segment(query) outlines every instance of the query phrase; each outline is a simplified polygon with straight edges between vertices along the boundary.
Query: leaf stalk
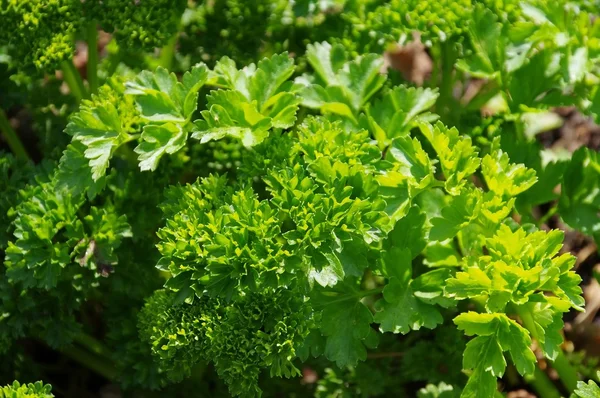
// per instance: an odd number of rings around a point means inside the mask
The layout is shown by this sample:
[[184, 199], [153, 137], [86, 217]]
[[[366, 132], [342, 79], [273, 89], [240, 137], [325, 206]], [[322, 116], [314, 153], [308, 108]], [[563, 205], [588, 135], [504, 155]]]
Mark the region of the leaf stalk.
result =
[[66, 82], [72, 94], [78, 102], [87, 97], [87, 93], [83, 83], [83, 81], [79, 72], [75, 67], [72, 60], [66, 60], [61, 63], [61, 67], [63, 74], [64, 81]]
[[99, 87], [98, 68], [99, 57], [98, 50], [98, 36], [97, 25], [95, 21], [91, 21], [87, 26], [86, 31], [86, 35], [88, 51], [87, 72], [87, 78], [90, 93], [96, 93]]
[[74, 345], [70, 345], [62, 349], [61, 352], [70, 358], [102, 376], [108, 380], [115, 380], [117, 375], [117, 371], [111, 363]]
[[21, 158], [19, 159], [29, 160], [30, 158], [26, 150], [14, 129], [12, 127], [4, 110], [0, 109], [0, 130], [3, 136], [7, 142], [9, 147], [16, 157]]

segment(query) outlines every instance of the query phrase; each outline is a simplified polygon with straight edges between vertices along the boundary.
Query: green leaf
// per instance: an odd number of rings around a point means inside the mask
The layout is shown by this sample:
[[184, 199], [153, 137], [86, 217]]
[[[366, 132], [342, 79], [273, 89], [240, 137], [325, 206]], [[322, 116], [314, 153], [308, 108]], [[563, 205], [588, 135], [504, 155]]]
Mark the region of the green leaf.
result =
[[306, 54], [307, 59], [310, 64], [323, 82], [325, 86], [339, 85], [338, 75], [339, 71], [345, 64], [347, 60], [344, 46], [337, 44], [333, 46], [326, 42], [321, 43], [307, 44]]
[[600, 122], [600, 90], [596, 90], [596, 91], [590, 99], [591, 102], [589, 107], [589, 111], [592, 115], [596, 123]]
[[367, 251], [364, 241], [360, 241], [356, 238], [345, 241], [343, 241], [341, 252], [337, 253], [337, 256], [343, 267], [343, 274], [351, 276], [359, 277], [363, 276], [364, 272], [369, 266], [369, 262], [366, 255]]
[[141, 137], [142, 141], [134, 150], [139, 156], [139, 166], [142, 171], [148, 170], [155, 171], [161, 158], [165, 154], [174, 154], [186, 145], [187, 135], [182, 129], [180, 125], [171, 123], [167, 123], [160, 125], [146, 125], [143, 130]]
[[457, 64], [458, 68], [477, 78], [494, 79], [502, 72], [505, 47], [505, 41], [503, 38], [502, 25], [497, 22], [498, 18], [492, 11], [484, 7], [475, 7], [472, 23], [468, 24], [468, 33], [473, 52], [465, 58], [460, 60]]
[[492, 314], [478, 313], [471, 311], [462, 313], [455, 318], [454, 322], [460, 330], [464, 331], [467, 336], [471, 336], [475, 335], [482, 336], [488, 336], [493, 335], [497, 331], [499, 319], [497, 314]]
[[[580, 310], [583, 303], [581, 298], [580, 277], [571, 270], [575, 260], [569, 253], [555, 257], [562, 245], [562, 233], [558, 231], [537, 231], [528, 233], [522, 228], [511, 229], [505, 224], [501, 224], [493, 237], [486, 239], [485, 244], [489, 255], [479, 257], [477, 264], [470, 266], [447, 281], [446, 292], [448, 296], [460, 300], [471, 298], [479, 300], [489, 312], [505, 311], [506, 305], [511, 302], [520, 307], [526, 303], [548, 302], [549, 298], [541, 299], [546, 292], [552, 292], [552, 306], [564, 313], [571, 308]], [[528, 329], [533, 330], [533, 322]], [[547, 321], [545, 326], [550, 327]]]
[[584, 311], [585, 300], [582, 296], [582, 291], [581, 284], [582, 280], [580, 276], [574, 272], [566, 272], [561, 275], [557, 284], [558, 289], [557, 294], [560, 297], [567, 300], [577, 311]]
[[131, 139], [130, 135], [125, 132], [121, 124], [121, 119], [115, 106], [108, 102], [103, 102], [99, 104], [95, 104], [91, 102], [83, 102], [79, 112], [73, 115], [65, 131], [73, 137], [73, 141], [81, 142], [85, 146], [84, 155], [88, 162], [92, 172], [92, 180], [97, 181], [105, 175], [110, 160], [115, 150], [121, 145], [127, 142]]
[[407, 87], [405, 86], [399, 86], [388, 92], [381, 100], [373, 101], [372, 105], [367, 109], [368, 121], [368, 126], [380, 144], [387, 145], [388, 141], [396, 137], [407, 135], [418, 120], [429, 115], [426, 111], [430, 109], [435, 103], [439, 95], [437, 89]]
[[530, 107], [535, 107], [543, 94], [553, 89], [560, 89], [559, 80], [559, 74], [552, 69], [554, 59], [554, 55], [552, 49], [547, 49], [539, 52], [527, 59], [528, 62], [516, 70], [510, 75], [509, 88], [510, 95], [508, 99], [510, 107], [513, 112], [519, 112], [523, 104]]
[[479, 208], [480, 195], [479, 191], [470, 191], [466, 190], [457, 196], [451, 197], [447, 206], [442, 209], [441, 213], [441, 217], [435, 217], [431, 219], [432, 227], [430, 231], [429, 238], [436, 241], [443, 241], [452, 238], [457, 235], [460, 229], [467, 226], [478, 216]]
[[192, 137], [199, 140], [203, 143], [213, 140], [218, 140], [226, 136], [228, 136], [240, 139], [245, 146], [250, 147], [259, 144], [268, 136], [269, 130], [272, 126], [271, 119], [258, 112], [255, 103], [248, 103], [242, 95], [238, 91], [224, 90], [218, 90], [211, 93], [207, 98], [209, 109], [201, 112], [203, 119], [195, 121]]
[[386, 79], [381, 73], [383, 62], [382, 56], [374, 54], [367, 54], [347, 62], [343, 49], [338, 46], [331, 47], [328, 43], [317, 44], [307, 47], [307, 59], [317, 74], [318, 79], [308, 79], [301, 77], [295, 81], [303, 86], [302, 93], [303, 104], [308, 107], [320, 109], [325, 113], [333, 113], [345, 116], [355, 127], [358, 123], [358, 113], [372, 96], [382, 87]]
[[467, 268], [465, 272], [458, 272], [454, 278], [450, 278], [447, 282], [446, 291], [449, 296], [460, 300], [477, 297], [490, 294], [492, 290], [492, 281], [488, 275], [482, 270], [476, 266]]
[[460, 395], [460, 390], [453, 386], [442, 382], [438, 384], [440, 385], [429, 384], [425, 387], [420, 389], [417, 396], [419, 398], [458, 398]]
[[[418, 299], [414, 294], [411, 282], [411, 273], [409, 268], [409, 272], [405, 272], [401, 274], [397, 272], [390, 279], [383, 291], [384, 298], [375, 303], [377, 311], [374, 318], [375, 322], [380, 323], [380, 327], [381, 331], [405, 334], [412, 330], [418, 330], [422, 327], [432, 329], [444, 321], [437, 308]], [[393, 261], [392, 257], [387, 261]]]
[[585, 75], [588, 71], [588, 49], [585, 47], [580, 47], [571, 52], [573, 53], [569, 52], [568, 57], [568, 81], [572, 84], [580, 82], [584, 79]]
[[247, 76], [244, 70], [238, 70], [235, 61], [225, 55], [216, 62], [214, 69], [208, 72], [207, 84], [214, 86], [237, 90], [241, 92], [247, 92]]
[[317, 267], [310, 270], [308, 274], [308, 278], [309, 282], [315, 281], [320, 285], [324, 287], [333, 287], [340, 281], [344, 279], [345, 273], [343, 265], [337, 255], [332, 251], [326, 251], [315, 256], [314, 255], [313, 264], [317, 263]]
[[527, 190], [537, 182], [535, 170], [527, 168], [524, 164], [511, 164], [507, 154], [498, 149], [493, 153], [485, 156], [482, 161], [481, 170], [489, 190], [504, 198], [514, 197], [519, 194]]
[[51, 393], [52, 387], [50, 384], [45, 384], [41, 381], [26, 384], [15, 381], [10, 384], [0, 388], [0, 397], [13, 398], [52, 398], [55, 396]]
[[327, 336], [327, 340], [324, 353], [327, 358], [335, 362], [339, 366], [355, 365], [360, 360], [366, 360], [366, 351], [363, 342], [371, 332], [370, 324], [372, 321], [372, 316], [369, 310], [360, 302], [356, 302], [352, 304], [348, 303], [335, 304], [327, 307], [323, 312], [323, 319], [328, 319], [321, 327], [322, 333]]
[[258, 109], [263, 113], [265, 105], [276, 94], [280, 88], [292, 75], [294, 71], [294, 61], [289, 57], [287, 53], [273, 55], [271, 58], [265, 58], [259, 61], [255, 72], [248, 80], [248, 91], [249, 95], [248, 100], [257, 102]]
[[409, 183], [409, 179], [405, 176], [398, 172], [389, 172], [385, 174], [377, 176], [376, 179], [380, 186], [380, 194], [386, 203], [386, 212], [390, 217], [390, 219], [395, 221], [400, 219], [405, 216], [411, 203], [411, 199]]
[[420, 190], [425, 188], [434, 180], [433, 175], [433, 167], [427, 154], [422, 148], [420, 141], [415, 138], [411, 139], [408, 137], [399, 137], [394, 139], [386, 155], [386, 160], [392, 161], [394, 166], [400, 174], [410, 177], [409, 182], [415, 189]]
[[122, 238], [131, 235], [125, 217], [117, 215], [110, 201], [101, 207], [84, 207], [84, 198], [56, 188], [55, 181], [41, 172], [37, 175], [38, 181], [21, 191], [24, 199], [14, 209], [16, 217], [14, 222], [13, 241], [9, 242], [4, 263], [7, 277], [14, 283], [24, 289], [35, 288], [49, 290], [55, 288], [65, 280], [79, 289], [86, 289], [92, 286], [104, 266], [117, 264], [114, 252], [120, 245]]
[[[506, 364], [502, 352], [508, 351], [520, 374], [524, 375], [533, 373], [535, 367], [536, 359], [530, 347], [531, 341], [528, 331], [504, 314], [497, 313], [493, 314], [481, 314], [473, 312], [467, 312], [461, 314], [454, 319], [455, 324], [468, 335], [479, 335], [467, 345], [467, 349], [464, 354], [464, 369], [476, 369], [480, 367], [498, 377], [502, 377]], [[486, 354], [485, 350], [490, 350]]]
[[374, 331], [369, 325], [374, 321], [370, 310], [365, 306], [348, 286], [344, 285], [337, 287], [335, 291], [325, 290], [320, 290], [320, 295], [316, 298], [315, 305], [324, 307], [322, 313], [320, 329], [326, 340], [324, 351], [325, 356], [330, 360], [335, 362], [340, 367], [355, 365], [359, 361], [365, 360], [367, 355], [366, 347], [369, 337]]
[[518, 312], [528, 327], [532, 335], [537, 341], [544, 355], [550, 360], [554, 360], [561, 351], [560, 346], [563, 342], [561, 331], [564, 325], [562, 319], [562, 314], [570, 308], [561, 305], [554, 305], [550, 302], [544, 300], [540, 302], [531, 302], [519, 307]]
[[296, 121], [296, 115], [301, 99], [293, 93], [286, 92], [282, 92], [270, 98], [268, 102], [263, 107], [262, 113], [271, 119], [272, 126], [276, 128], [280, 128], [284, 129], [293, 127]]
[[444, 288], [451, 275], [451, 270], [447, 268], [440, 268], [422, 274], [413, 280], [412, 285], [415, 297], [426, 303], [446, 307], [451, 307], [455, 305], [456, 301], [450, 298], [445, 297], [444, 292]]
[[215, 90], [207, 98], [207, 109], [201, 112], [203, 120], [195, 120], [192, 137], [198, 139], [203, 143], [228, 136], [240, 139], [247, 148], [261, 143], [268, 135], [271, 128], [289, 128], [294, 126], [300, 100], [292, 88], [288, 80], [294, 72], [294, 62], [286, 53], [262, 59], [256, 67], [254, 63], [239, 71], [235, 68], [235, 63], [226, 57], [218, 62], [209, 80], [215, 84], [230, 88], [230, 90]]
[[350, 101], [341, 87], [337, 86], [329, 86], [325, 88], [321, 86], [313, 84], [302, 88], [301, 92], [302, 104], [306, 107], [320, 110], [324, 114], [331, 114], [340, 116], [345, 119], [349, 120], [353, 125], [357, 125], [358, 121], [350, 103]]
[[401, 280], [409, 280], [412, 275], [412, 256], [410, 251], [408, 248], [404, 248], [393, 246], [385, 252], [381, 258], [382, 266], [382, 270], [385, 276], [389, 278], [397, 278]]
[[435, 241], [431, 241], [427, 246], [424, 252], [425, 259], [424, 260], [424, 264], [431, 268], [442, 267], [458, 267], [461, 263], [461, 256], [458, 251], [454, 242], [449, 240], [443, 242]]
[[149, 71], [142, 71], [133, 82], [126, 83], [126, 94], [134, 95], [141, 114], [148, 121], [160, 123], [184, 123], [189, 120], [196, 109], [197, 104], [198, 92], [208, 79], [208, 69], [202, 64], [194, 67], [183, 75], [182, 82], [178, 82], [176, 75], [159, 66], [154, 73]]
[[376, 54], [367, 54], [349, 63], [342, 69], [338, 75], [339, 81], [342, 87], [345, 87], [349, 96], [353, 109], [358, 110], [362, 108], [367, 102], [383, 85], [386, 79], [381, 73], [383, 62], [382, 57]]
[[559, 202], [559, 213], [565, 222], [570, 226], [579, 230], [585, 234], [594, 237], [595, 241], [600, 243], [600, 220], [598, 216], [600, 212], [600, 159], [598, 153], [586, 148], [581, 148], [574, 153], [571, 161], [564, 173], [561, 196]]
[[433, 126], [429, 124], [420, 124], [421, 130], [433, 147], [437, 154], [445, 177], [446, 177], [445, 187], [448, 192], [453, 195], [458, 195], [467, 182], [469, 177], [479, 168], [480, 162], [478, 155], [478, 149], [472, 145], [471, 137], [461, 137], [456, 128], [449, 128], [439, 122]]
[[166, 154], [174, 154], [186, 145], [190, 121], [197, 108], [198, 92], [208, 79], [208, 70], [204, 64], [198, 64], [183, 75], [181, 83], [178, 81], [176, 75], [159, 66], [154, 73], [149, 71], [142, 71], [133, 82], [126, 82], [126, 94], [134, 96], [141, 115], [149, 124], [145, 125], [141, 136], [141, 141], [135, 149], [139, 156], [141, 170], [155, 170], [161, 157]]
[[496, 336], [480, 336], [475, 338], [468, 343], [464, 352], [463, 363], [463, 367], [466, 369], [472, 369], [481, 368], [496, 377], [502, 377], [506, 367], [506, 362], [503, 355], [501, 347]]
[[[389, 282], [384, 289], [383, 293], [384, 297], [376, 303], [375, 321], [380, 323], [380, 330], [385, 331], [399, 332], [407, 334], [411, 327], [418, 329], [422, 326], [433, 328], [436, 324], [435, 308], [427, 304], [421, 303], [414, 297], [410, 286], [412, 275], [411, 252], [407, 247], [393, 246], [382, 256], [383, 273], [389, 278]], [[422, 315], [418, 312], [420, 308], [424, 310]]]
[[[272, 119], [272, 127], [283, 128], [288, 128], [293, 126], [296, 120], [295, 116], [300, 100], [295, 94], [288, 79], [292, 76], [295, 68], [293, 59], [286, 53], [272, 55], [270, 58], [263, 58], [257, 65], [251, 64], [241, 70], [237, 69], [234, 61], [225, 56], [217, 62], [214, 71], [210, 73], [209, 82], [217, 86], [221, 86], [239, 94], [240, 98], [229, 104], [221, 103], [228, 111], [235, 111], [234, 107], [240, 102], [247, 103], [259, 113]], [[214, 90], [211, 95], [216, 95]]]
[[577, 381], [577, 388], [574, 392], [574, 397], [585, 398], [596, 398], [600, 396], [600, 387], [593, 380], [589, 380], [587, 384], [582, 381]]
[[[208, 68], [204, 65], [200, 64], [195, 66], [189, 71], [185, 73], [182, 78], [181, 86], [179, 86], [178, 95], [183, 95], [182, 108], [182, 113], [188, 121], [197, 108], [198, 102], [198, 92], [203, 87], [207, 80], [208, 76]], [[178, 98], [178, 102], [182, 100]]]
[[420, 211], [419, 206], [412, 206], [408, 212], [409, 213], [398, 221], [389, 235], [389, 243], [392, 248], [406, 249], [409, 250], [413, 258], [417, 257], [422, 252], [426, 245], [425, 235], [426, 237], [425, 223], [426, 217], [424, 213]]
[[104, 176], [95, 181], [92, 177], [92, 173], [89, 167], [89, 162], [85, 155], [86, 146], [79, 141], [75, 140], [65, 149], [60, 160], [56, 175], [55, 174], [56, 185], [58, 189], [68, 190], [72, 195], [77, 196], [86, 192], [89, 198], [92, 199], [101, 192], [107, 182]]
[[504, 319], [504, 327], [500, 328], [498, 335], [498, 339], [502, 346], [503, 351], [508, 351], [517, 370], [522, 375], [532, 375], [535, 369], [535, 364], [537, 360], [534, 354], [531, 350], [531, 339], [527, 330], [515, 322], [509, 319]]
[[463, 398], [471, 398], [494, 397], [497, 391], [497, 384], [496, 377], [489, 372], [479, 367], [477, 367], [470, 376], [466, 385], [460, 397]]

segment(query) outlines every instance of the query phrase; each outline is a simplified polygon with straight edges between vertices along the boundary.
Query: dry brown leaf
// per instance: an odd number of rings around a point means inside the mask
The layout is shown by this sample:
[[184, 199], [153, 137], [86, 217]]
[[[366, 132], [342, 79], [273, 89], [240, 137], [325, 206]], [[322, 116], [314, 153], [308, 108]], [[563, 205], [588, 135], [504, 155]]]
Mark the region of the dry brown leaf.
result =
[[384, 71], [388, 69], [393, 69], [399, 71], [405, 79], [414, 83], [420, 87], [430, 77], [433, 69], [433, 63], [431, 58], [427, 52], [425, 47], [418, 36], [414, 41], [410, 42], [405, 45], [397, 45], [384, 53], [384, 63], [383, 67]]
[[564, 124], [559, 128], [548, 131], [537, 135], [537, 139], [547, 148], [556, 149], [565, 149], [572, 152], [583, 146], [596, 150], [600, 150], [600, 127], [589, 118], [580, 113], [576, 108], [572, 107], [556, 107], [553, 111], [564, 119]]
[[515, 390], [517, 391], [512, 391], [507, 393], [507, 398], [537, 398], [537, 396], [531, 393], [526, 390]]

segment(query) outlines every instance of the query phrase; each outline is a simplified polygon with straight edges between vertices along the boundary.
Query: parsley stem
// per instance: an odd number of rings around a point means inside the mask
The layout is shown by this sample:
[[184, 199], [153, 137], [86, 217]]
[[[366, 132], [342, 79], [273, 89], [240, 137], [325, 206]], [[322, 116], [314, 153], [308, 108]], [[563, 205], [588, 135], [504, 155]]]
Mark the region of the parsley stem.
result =
[[9, 147], [16, 157], [27, 160], [30, 159], [28, 154], [14, 129], [12, 127], [4, 111], [5, 110], [0, 109], [0, 130], [3, 136], [7, 142]]
[[367, 355], [367, 359], [393, 358], [402, 357], [406, 354], [403, 352], [376, 352], [372, 353], [368, 353]]
[[61, 352], [70, 358], [109, 380], [114, 380], [117, 375], [117, 371], [111, 363], [100, 358], [95, 355], [90, 353], [83, 349], [73, 345], [62, 348]]
[[88, 49], [87, 72], [87, 79], [89, 86], [90, 93], [96, 93], [99, 87], [98, 70], [98, 64], [99, 60], [98, 51], [98, 36], [97, 25], [95, 21], [93, 21], [88, 24], [86, 31], [86, 36]]
[[[352, 294], [345, 294], [337, 296], [326, 302], [326, 304], [322, 304], [321, 307], [332, 304], [347, 301], [353, 301], [359, 298], [361, 299], [365, 297], [381, 293], [383, 291], [383, 287], [379, 288], [362, 291], [357, 291]], [[317, 308], [321, 306], [316, 305]]]
[[124, 144], [125, 145], [121, 145], [118, 149], [120, 155], [127, 160], [133, 164], [136, 165], [139, 163], [138, 156], [128, 145]]
[[61, 63], [61, 67], [63, 74], [64, 81], [66, 82], [72, 94], [76, 99], [79, 102], [86, 97], [86, 91], [84, 86], [83, 81], [79, 72], [75, 67], [71, 60], [66, 60]]
[[88, 350], [92, 352], [105, 358], [110, 359], [111, 356], [109, 351], [102, 343], [91, 336], [85, 333], [79, 333], [74, 337], [74, 341]]
[[524, 377], [525, 381], [533, 387], [540, 397], [549, 398], [560, 398], [561, 394], [553, 383], [545, 373], [536, 365], [535, 370], [533, 375], [527, 376]]
[[450, 108], [454, 100], [453, 94], [454, 84], [454, 64], [456, 60], [456, 55], [452, 42], [446, 41], [445, 42], [441, 42], [439, 47], [440, 53], [439, 55], [441, 63], [439, 67], [441, 73], [439, 74], [440, 82], [440, 94], [438, 102], [440, 108], [437, 112], [441, 115], [444, 115], [446, 119], [452, 116], [456, 117]]
[[372, 289], [364, 291], [360, 291], [357, 295], [362, 298], [368, 296], [375, 295], [383, 292], [383, 287], [381, 288]]
[[552, 366], [559, 376], [563, 384], [568, 390], [571, 394], [577, 387], [577, 382], [579, 381], [579, 377], [575, 368], [571, 364], [564, 354], [562, 350], [560, 350], [556, 358], [552, 363]]
[[178, 39], [178, 33], [174, 34], [164, 47], [162, 47], [159, 61], [160, 65], [169, 70], [172, 68], [172, 65], [176, 47]]
[[558, 205], [555, 205], [551, 208], [550, 208], [548, 212], [539, 219], [538, 223], [538, 227], [539, 227], [547, 222], [558, 210]]

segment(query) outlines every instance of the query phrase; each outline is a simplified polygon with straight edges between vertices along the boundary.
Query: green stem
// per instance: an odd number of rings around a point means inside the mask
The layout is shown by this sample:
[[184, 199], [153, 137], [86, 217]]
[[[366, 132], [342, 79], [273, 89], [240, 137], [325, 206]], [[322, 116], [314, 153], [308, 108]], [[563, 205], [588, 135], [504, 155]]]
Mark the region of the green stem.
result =
[[532, 386], [534, 390], [538, 393], [538, 396], [545, 398], [561, 398], [561, 394], [556, 387], [545, 373], [537, 366], [535, 368], [534, 374], [529, 376], [525, 376], [524, 378], [527, 383]]
[[108, 380], [114, 380], [117, 375], [117, 371], [111, 363], [100, 358], [76, 346], [68, 346], [60, 351], [64, 354], [75, 361], [94, 371]]
[[[425, 83], [427, 87], [433, 89], [438, 87], [439, 85], [441, 62], [439, 61], [441, 58], [441, 48], [439, 45], [431, 47], [431, 52], [432, 52], [431, 56], [434, 62], [431, 74], [430, 79]], [[435, 61], [437, 58], [438, 62], [436, 64]]]
[[568, 390], [571, 394], [577, 387], [577, 382], [579, 381], [579, 377], [577, 371], [571, 364], [562, 351], [559, 352], [556, 358], [552, 363], [552, 366], [559, 376], [563, 384]]
[[87, 79], [89, 86], [90, 93], [96, 93], [98, 89], [99, 85], [98, 74], [98, 38], [97, 25], [95, 21], [93, 21], [88, 24], [86, 33], [87, 39], [88, 52], [87, 71]]
[[74, 337], [74, 341], [78, 344], [84, 347], [95, 354], [99, 355], [105, 358], [110, 359], [111, 355], [110, 351], [99, 341], [85, 333], [79, 333]]
[[538, 223], [538, 227], [539, 227], [548, 221], [558, 210], [558, 205], [555, 205], [543, 216], [539, 219]]
[[505, 373], [505, 378], [510, 386], [514, 386], [519, 385], [521, 381], [519, 377], [519, 375], [517, 371], [513, 365], [509, 365], [511, 366], [507, 366]]
[[390, 358], [402, 357], [406, 354], [403, 352], [374, 352], [376, 353], [371, 353], [367, 354], [367, 359], [371, 359]]
[[80, 74], [76, 68], [71, 60], [66, 60], [61, 63], [61, 68], [63, 73], [63, 77], [69, 88], [72, 94], [76, 99], [79, 102], [88, 95], [87, 94]]
[[346, 294], [333, 298], [326, 303], [321, 306], [329, 305], [346, 301], [352, 301], [357, 299], [357, 298], [361, 299], [365, 297], [381, 293], [383, 291], [383, 287], [381, 288], [372, 289], [364, 291], [357, 291], [352, 294]]
[[27, 160], [30, 160], [29, 156], [17, 134], [12, 127], [4, 111], [0, 108], [0, 130], [3, 136], [7, 142], [9, 147], [16, 157]]
[[197, 364], [196, 364], [192, 370], [191, 374], [191, 378], [198, 381], [202, 381], [208, 366], [206, 362], [202, 361]]
[[440, 95], [438, 101], [441, 114], [445, 115], [446, 118], [452, 117], [456, 117], [453, 113], [452, 104], [454, 100], [453, 94], [454, 84], [454, 64], [456, 60], [456, 56], [452, 42], [447, 41], [440, 43], [440, 57], [439, 62], [442, 64], [438, 67], [441, 73], [439, 74], [440, 80]]
[[382, 293], [383, 292], [383, 288], [376, 288], [374, 289], [367, 290], [365, 291], [361, 291], [358, 293], [358, 297], [362, 298], [365, 297]]
[[[136, 165], [139, 163], [138, 155], [133, 151], [129, 145], [123, 144], [117, 149], [119, 153], [119, 155], [128, 160], [131, 164]], [[136, 140], [137, 138], [137, 134], [135, 138]]]
[[108, 67], [106, 71], [106, 76], [110, 76], [109, 77], [114, 75], [118, 67], [121, 63], [122, 57], [122, 52], [120, 48], [116, 53], [116, 54], [111, 57], [110, 56], [110, 61], [108, 65]]
[[166, 45], [162, 47], [160, 56], [159, 61], [160, 65], [167, 69], [167, 70], [171, 70], [175, 52], [176, 45], [178, 40], [178, 33], [176, 33], [167, 43]]

